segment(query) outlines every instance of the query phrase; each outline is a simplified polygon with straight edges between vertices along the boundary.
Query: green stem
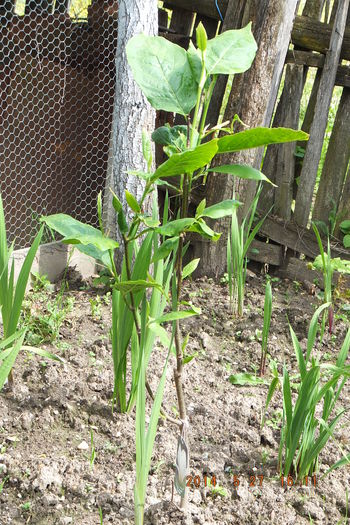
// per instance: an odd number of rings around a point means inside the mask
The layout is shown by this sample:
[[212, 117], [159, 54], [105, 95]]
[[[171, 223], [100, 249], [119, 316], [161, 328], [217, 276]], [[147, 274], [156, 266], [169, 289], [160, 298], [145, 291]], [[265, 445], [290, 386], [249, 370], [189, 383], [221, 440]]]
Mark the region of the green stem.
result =
[[196, 146], [195, 141], [195, 136], [194, 132], [198, 130], [198, 123], [200, 111], [202, 104], [202, 95], [207, 78], [204, 60], [202, 57], [202, 68], [200, 80], [198, 88], [196, 105], [193, 119], [191, 132], [190, 139], [190, 147], [192, 148]]
[[217, 75], [214, 75], [209, 87], [208, 92], [206, 95], [203, 111], [199, 130], [199, 143], [200, 143], [203, 137], [203, 132], [205, 125], [208, 111], [213, 93], [217, 80]]

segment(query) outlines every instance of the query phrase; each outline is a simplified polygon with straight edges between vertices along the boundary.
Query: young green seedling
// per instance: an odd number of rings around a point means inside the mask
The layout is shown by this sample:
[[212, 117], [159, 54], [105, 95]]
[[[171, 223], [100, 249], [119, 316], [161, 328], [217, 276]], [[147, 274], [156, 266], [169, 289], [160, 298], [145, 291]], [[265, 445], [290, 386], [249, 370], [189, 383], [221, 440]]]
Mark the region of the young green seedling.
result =
[[[198, 206], [193, 217], [188, 212], [193, 185], [203, 178], [211, 162], [216, 155], [267, 145], [271, 143], [307, 140], [306, 133], [280, 128], [257, 128], [233, 134], [232, 129], [222, 127], [223, 137], [204, 141], [214, 130], [205, 123], [214, 87], [219, 74], [242, 73], [250, 67], [257, 49], [249, 24], [244, 29], [228, 31], [208, 41], [203, 25], [199, 24], [197, 31], [197, 50], [191, 42], [188, 51], [159, 36], [136, 35], [128, 43], [126, 49], [127, 57], [136, 82], [154, 108], [182, 115], [185, 125], [158, 128], [152, 135], [154, 141], [163, 145], [168, 159], [153, 171], [152, 150], [148, 137], [143, 133], [143, 152], [147, 171], [133, 171], [132, 174], [144, 180], [144, 191], [139, 201], [126, 190], [125, 197], [132, 218], [129, 222], [118, 196], [113, 194], [113, 205], [117, 215], [117, 223], [124, 247], [124, 260], [120, 274], [114, 266], [114, 250], [118, 247], [116, 242], [106, 236], [102, 223], [101, 196], [98, 203], [99, 230], [61, 214], [42, 219], [64, 236], [64, 242], [72, 242], [81, 250], [99, 260], [109, 271], [113, 279], [112, 310], [112, 338], [115, 382], [114, 394], [122, 411], [131, 410], [136, 400], [136, 451], [135, 524], [142, 525], [148, 476], [158, 419], [161, 412], [180, 429], [178, 444], [175, 484], [181, 496], [181, 507], [185, 509], [187, 497], [186, 483], [189, 461], [188, 433], [189, 427], [183, 383], [183, 373], [186, 360], [180, 326], [181, 319], [201, 313], [198, 309], [182, 300], [182, 282], [196, 267], [198, 260], [183, 268], [183, 257], [186, 250], [186, 234], [195, 232], [208, 240], [215, 241], [221, 236], [210, 228], [206, 220], [230, 216], [239, 204], [234, 198], [207, 207], [204, 199]], [[173, 188], [179, 196], [178, 216], [169, 222], [167, 210], [161, 222], [158, 218], [156, 197], [151, 218], [143, 213], [144, 203], [159, 185]], [[179, 420], [167, 416], [161, 406], [168, 362], [174, 346], [176, 357], [174, 376], [178, 405]], [[157, 337], [168, 350], [164, 355], [163, 370], [157, 391], [154, 395], [147, 380], [147, 366]], [[235, 165], [226, 167], [239, 176], [256, 180], [267, 180], [263, 174], [246, 166], [242, 169]], [[145, 423], [146, 389], [153, 401], [150, 423], [146, 431]], [[127, 397], [127, 356], [130, 351], [131, 386]], [[170, 339], [162, 324], [172, 322], [172, 335]], [[171, 312], [164, 314], [171, 290]]]
[[272, 310], [272, 288], [269, 279], [266, 284], [265, 292], [264, 315], [264, 322], [262, 335], [261, 350], [260, 375], [261, 377], [264, 376], [266, 367], [266, 360], [268, 345], [268, 338], [270, 326]]

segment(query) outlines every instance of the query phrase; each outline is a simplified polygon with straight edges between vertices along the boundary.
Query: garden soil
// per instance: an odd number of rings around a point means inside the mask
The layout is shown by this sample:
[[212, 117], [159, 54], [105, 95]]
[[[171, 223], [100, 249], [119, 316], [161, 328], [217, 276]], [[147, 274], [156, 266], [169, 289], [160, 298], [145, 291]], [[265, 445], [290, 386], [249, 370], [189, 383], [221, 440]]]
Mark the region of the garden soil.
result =
[[[332, 439], [321, 454], [319, 473], [301, 486], [292, 479], [282, 481], [276, 469], [282, 412], [281, 392], [277, 392], [266, 414], [267, 422], [262, 430], [260, 425], [269, 384], [256, 386], [235, 386], [228, 380], [232, 374], [258, 371], [264, 299], [264, 276], [250, 272], [247, 285], [245, 314], [241, 319], [233, 319], [226, 285], [206, 279], [185, 283], [184, 298], [202, 308], [202, 316], [190, 318], [183, 323], [183, 335], [190, 334], [186, 354], [196, 356], [185, 368], [184, 375], [189, 420], [190, 468], [195, 483], [189, 491], [188, 512], [178, 510], [179, 496], [173, 492], [174, 467], [178, 435], [177, 427], [161, 418], [156, 437], [147, 492], [145, 523], [183, 525], [274, 524], [346, 524], [348, 515], [347, 494], [350, 483], [350, 466], [337, 470], [322, 478], [322, 474], [345, 453], [350, 453], [349, 412], [345, 413]], [[90, 301], [95, 305], [96, 295], [87, 290], [71, 290], [67, 293], [75, 299], [74, 307], [61, 326], [59, 341], [41, 346], [65, 358], [63, 364], [21, 353], [15, 365], [15, 385], [12, 391], [6, 387], [0, 395], [0, 525], [107, 525], [133, 525], [133, 488], [135, 476], [135, 412], [125, 415], [112, 410], [113, 370], [109, 331], [111, 320], [111, 305], [101, 301], [93, 316]], [[301, 284], [275, 279], [273, 283], [273, 309], [269, 343], [270, 359], [276, 360], [280, 373], [284, 362], [292, 374], [298, 367], [289, 335], [288, 318], [304, 348], [310, 319], [321, 299], [302, 288]], [[322, 345], [317, 345], [317, 356], [324, 361], [334, 361], [344, 339], [347, 327], [346, 319], [336, 318], [334, 335], [326, 334]], [[166, 352], [158, 344], [154, 349], [148, 371], [149, 384], [156, 390]], [[173, 377], [174, 355], [168, 369], [164, 403], [167, 411], [176, 417], [176, 401]], [[349, 384], [343, 390], [339, 406], [349, 409]], [[269, 369], [266, 374], [267, 383], [271, 376]]]

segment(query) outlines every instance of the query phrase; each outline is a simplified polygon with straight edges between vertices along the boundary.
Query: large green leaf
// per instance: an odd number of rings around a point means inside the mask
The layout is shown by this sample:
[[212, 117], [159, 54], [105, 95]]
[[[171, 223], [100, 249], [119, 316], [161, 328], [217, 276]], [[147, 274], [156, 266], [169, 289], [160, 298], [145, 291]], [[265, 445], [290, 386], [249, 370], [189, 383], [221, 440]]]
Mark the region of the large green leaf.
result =
[[[81, 222], [68, 215], [60, 213], [41, 218], [41, 220], [47, 224], [51, 228], [64, 236], [63, 242], [71, 244], [81, 244], [85, 246], [92, 245], [100, 252], [106, 251], [110, 249], [114, 249], [118, 247], [118, 243], [112, 239], [102, 235], [101, 231], [87, 224]], [[101, 257], [101, 252], [98, 256]]]
[[238, 200], [228, 199], [230, 200], [225, 200], [209, 207], [203, 210], [200, 216], [203, 216], [215, 219], [221, 218], [232, 214], [235, 208], [237, 208], [241, 204]]
[[240, 178], [258, 181], [265, 181], [271, 184], [276, 187], [277, 186], [261, 172], [258, 170], [247, 165], [233, 164], [228, 165], [224, 165], [214, 168], [207, 170], [210, 172], [229, 174], [236, 176]]
[[230, 74], [241, 73], [249, 69], [255, 57], [257, 46], [251, 31], [251, 22], [245, 27], [238, 30], [231, 30], [223, 32], [222, 34], [208, 41], [205, 60], [206, 69], [209, 74]]
[[274, 128], [258, 127], [230, 135], [226, 135], [218, 140], [218, 153], [226, 153], [239, 151], [276, 143], [282, 143], [308, 140], [309, 135], [302, 131], [298, 131], [286, 128]]
[[178, 113], [184, 115], [188, 115], [196, 103], [198, 85], [188, 60], [187, 52], [179, 46], [170, 42], [162, 37], [139, 34], [130, 39], [126, 47], [127, 58], [135, 80], [151, 104], [155, 109]]
[[160, 178], [161, 178], [179, 175], [186, 173], [192, 173], [196, 170], [208, 165], [218, 150], [218, 138], [194, 148], [180, 153], [174, 154], [165, 162], [159, 166], [151, 178], [152, 182]]

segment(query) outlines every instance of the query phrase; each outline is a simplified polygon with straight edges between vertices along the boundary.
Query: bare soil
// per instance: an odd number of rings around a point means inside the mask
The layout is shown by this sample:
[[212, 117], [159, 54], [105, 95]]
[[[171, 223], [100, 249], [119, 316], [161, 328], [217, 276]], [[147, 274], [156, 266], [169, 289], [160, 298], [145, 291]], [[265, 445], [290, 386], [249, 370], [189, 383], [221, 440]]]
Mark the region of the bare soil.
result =
[[[207, 279], [185, 284], [185, 296], [202, 309], [202, 316], [187, 320], [183, 326], [183, 334], [190, 333], [189, 353], [199, 353], [185, 368], [185, 384], [190, 423], [191, 471], [200, 487], [190, 489], [188, 513], [184, 514], [177, 509], [178, 495], [171, 502], [178, 429], [161, 419], [156, 439], [147, 494], [146, 524], [219, 524], [328, 524], [347, 523], [347, 492], [350, 481], [350, 467], [337, 470], [321, 480], [322, 473], [345, 453], [350, 453], [349, 414], [345, 414], [332, 441], [327, 446], [320, 457], [320, 474], [306, 485], [282, 486], [277, 470], [277, 460], [282, 404], [279, 392], [269, 408], [265, 428], [260, 427], [268, 386], [234, 386], [228, 381], [231, 374], [258, 370], [260, 355], [260, 338], [263, 321], [264, 277], [250, 273], [247, 285], [246, 311], [243, 319], [232, 319], [227, 287]], [[74, 308], [60, 329], [60, 345], [46, 345], [47, 349], [64, 357], [63, 364], [21, 354], [15, 366], [15, 390], [5, 389], [0, 395], [0, 525], [100, 525], [100, 508], [104, 524], [128, 525], [133, 523], [133, 493], [135, 456], [134, 431], [134, 412], [126, 415], [111, 410], [113, 383], [111, 347], [109, 339], [111, 316], [110, 306], [102, 301], [101, 318], [93, 318], [89, 300], [94, 295], [84, 290], [69, 291], [75, 299]], [[308, 323], [320, 300], [304, 291], [297, 283], [273, 281], [274, 299], [269, 348], [270, 356], [277, 361], [281, 371], [284, 361], [291, 371], [296, 370], [296, 361], [291, 343], [286, 315], [305, 348]], [[326, 336], [318, 351], [323, 360], [335, 360], [344, 338], [347, 327], [346, 320], [336, 319], [335, 334]], [[154, 349], [148, 374], [152, 387], [156, 389], [165, 354], [160, 345]], [[170, 413], [176, 411], [175, 391], [172, 377], [173, 361], [169, 367], [164, 403]], [[340, 405], [349, 409], [349, 385], [343, 391]], [[216, 490], [205, 486], [205, 476], [216, 479]], [[95, 449], [95, 462], [91, 465], [91, 430]]]

